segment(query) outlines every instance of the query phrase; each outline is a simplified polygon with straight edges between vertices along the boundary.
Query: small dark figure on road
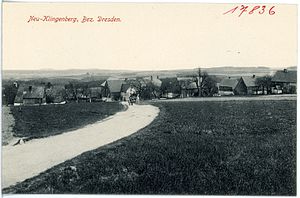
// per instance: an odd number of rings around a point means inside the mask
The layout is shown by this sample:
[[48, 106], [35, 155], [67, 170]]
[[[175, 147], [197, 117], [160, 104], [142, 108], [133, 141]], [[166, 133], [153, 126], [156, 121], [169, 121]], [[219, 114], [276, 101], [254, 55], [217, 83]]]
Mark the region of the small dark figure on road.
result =
[[136, 94], [131, 94], [129, 97], [129, 101], [128, 99], [129, 105], [134, 105], [132, 104], [136, 102]]

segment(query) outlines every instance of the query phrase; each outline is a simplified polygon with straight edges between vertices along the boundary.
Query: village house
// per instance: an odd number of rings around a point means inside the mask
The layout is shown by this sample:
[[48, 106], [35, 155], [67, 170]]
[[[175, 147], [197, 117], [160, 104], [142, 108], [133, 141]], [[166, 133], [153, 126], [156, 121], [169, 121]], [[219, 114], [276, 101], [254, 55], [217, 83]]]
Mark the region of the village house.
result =
[[218, 94], [222, 96], [235, 95], [235, 89], [238, 83], [238, 80], [236, 78], [228, 77], [223, 79], [222, 79], [220, 83], [218, 85]]
[[88, 82], [88, 89], [87, 94], [89, 102], [98, 102], [106, 100], [108, 93], [108, 88], [106, 80], [101, 80], [103, 81], [97, 80], [99, 81], [94, 81]]
[[112, 100], [117, 101], [121, 99], [121, 88], [123, 83], [125, 83], [125, 81], [121, 79], [108, 79], [107, 82], [107, 86], [109, 91], [108, 98], [110, 98], [110, 100]]
[[97, 102], [105, 100], [109, 93], [107, 82], [103, 80], [92, 80], [94, 81], [90, 81], [82, 82], [83, 81], [77, 82], [69, 82], [71, 83], [65, 85], [66, 98], [68, 102], [73, 102], [71, 101], [78, 102]]
[[102, 83], [101, 83], [100, 87], [102, 88], [101, 92], [102, 96], [102, 100], [106, 101], [105, 100], [109, 97], [109, 89], [107, 81], [106, 80]]
[[263, 94], [262, 90], [261, 89], [256, 83], [257, 77], [254, 75], [250, 76], [244, 76], [240, 78], [237, 85], [236, 86], [234, 91], [236, 95], [250, 95]]
[[40, 104], [45, 103], [45, 90], [44, 86], [29, 86], [28, 89], [23, 92], [23, 105], [29, 105]]
[[278, 71], [275, 73], [271, 81], [272, 81], [272, 88], [271, 92], [274, 94], [295, 94], [297, 89], [297, 71], [288, 71], [287, 69], [283, 69], [285, 70]]
[[183, 98], [196, 96], [197, 95], [199, 90], [198, 91], [197, 83], [196, 83], [194, 78], [192, 77], [179, 77], [176, 79], [178, 79], [181, 89], [180, 97]]

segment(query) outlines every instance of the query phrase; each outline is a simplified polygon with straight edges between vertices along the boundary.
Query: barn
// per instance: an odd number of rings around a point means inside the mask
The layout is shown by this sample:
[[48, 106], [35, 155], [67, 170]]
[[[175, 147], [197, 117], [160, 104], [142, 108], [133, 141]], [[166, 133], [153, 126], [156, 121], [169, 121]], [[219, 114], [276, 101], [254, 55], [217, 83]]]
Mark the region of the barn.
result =
[[[257, 77], [254, 75], [250, 76], [244, 76], [240, 78], [235, 90], [235, 93], [238, 95], [251, 95], [264, 94], [262, 88], [257, 85], [256, 80], [257, 82]], [[266, 91], [265, 89], [265, 93], [266, 95]]]
[[24, 91], [23, 98], [23, 103], [24, 105], [28, 105], [41, 104], [45, 102], [45, 88], [42, 86], [38, 86], [32, 87], [34, 86], [30, 86], [29, 85], [28, 90]]
[[236, 78], [228, 77], [223, 79], [222, 79], [220, 83], [219, 84], [218, 90], [218, 94], [222, 96], [231, 95], [235, 95], [235, 89], [238, 83], [238, 80]]
[[286, 94], [295, 94], [297, 89], [297, 71], [290, 71], [286, 69], [280, 71], [278, 71], [275, 73], [271, 81], [272, 81], [272, 93], [277, 94], [283, 93]]
[[121, 79], [108, 79], [106, 83], [107, 83], [107, 85], [109, 92], [108, 97], [112, 99], [110, 100], [114, 100], [117, 101], [121, 99], [121, 88], [123, 83], [125, 83], [125, 81]]

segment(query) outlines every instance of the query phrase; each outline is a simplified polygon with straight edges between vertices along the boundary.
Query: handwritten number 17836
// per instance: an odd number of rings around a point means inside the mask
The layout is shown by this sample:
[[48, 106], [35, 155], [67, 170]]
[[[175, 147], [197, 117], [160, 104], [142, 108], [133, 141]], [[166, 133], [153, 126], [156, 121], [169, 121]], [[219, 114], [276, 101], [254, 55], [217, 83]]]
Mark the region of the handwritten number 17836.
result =
[[243, 5], [239, 6], [237, 6], [227, 11], [228, 12], [223, 13], [223, 15], [228, 14], [232, 14], [236, 12], [240, 12], [239, 13], [238, 17], [241, 17], [243, 13], [248, 13], [250, 15], [255, 14], [259, 14], [261, 15], [267, 12], [267, 10], [269, 15], [274, 15], [275, 13], [274, 8], [276, 7], [274, 6], [268, 7], [264, 5], [260, 6], [257, 5], [252, 7], [251, 5], [251, 7]]

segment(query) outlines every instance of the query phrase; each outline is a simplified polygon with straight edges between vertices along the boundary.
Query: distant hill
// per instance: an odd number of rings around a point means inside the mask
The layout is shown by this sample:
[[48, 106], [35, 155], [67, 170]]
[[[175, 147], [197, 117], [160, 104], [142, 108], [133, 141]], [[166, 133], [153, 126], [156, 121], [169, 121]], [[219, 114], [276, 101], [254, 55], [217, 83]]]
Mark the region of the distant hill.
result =
[[297, 66], [293, 66], [291, 67], [286, 68], [289, 70], [296, 71], [297, 71]]
[[[50, 69], [46, 70], [4, 70], [2, 78], [5, 80], [11, 79], [12, 80], [28, 80], [46, 78], [52, 79], [52, 80], [64, 78], [65, 79], [84, 80], [86, 81], [90, 79], [91, 80], [103, 79], [105, 77], [118, 77], [122, 78], [133, 77], [158, 76], [162, 78], [165, 77], [186, 76], [190, 76], [197, 75], [197, 68], [193, 69], [166, 70], [150, 71], [143, 71], [121, 70], [112, 70], [90, 69], [82, 69], [60, 70], [54, 70]], [[254, 73], [256, 76], [271, 75], [278, 69], [266, 67], [237, 67], [227, 66], [225, 67], [219, 67], [205, 68], [201, 69], [202, 72], [206, 72], [211, 75], [220, 76], [252, 76]], [[290, 67], [287, 69], [293, 70], [297, 69], [297, 67]]]

